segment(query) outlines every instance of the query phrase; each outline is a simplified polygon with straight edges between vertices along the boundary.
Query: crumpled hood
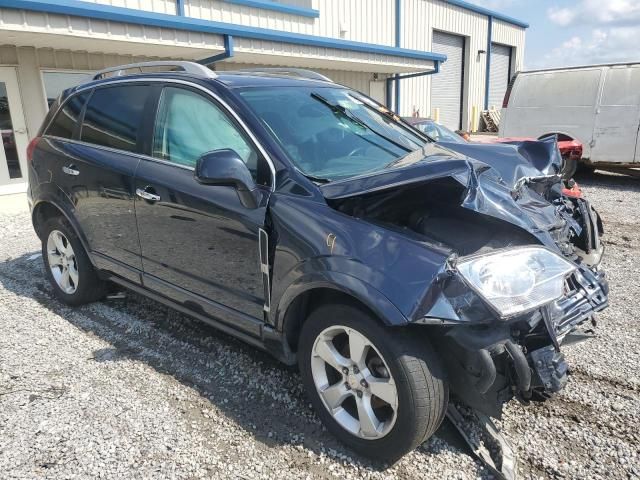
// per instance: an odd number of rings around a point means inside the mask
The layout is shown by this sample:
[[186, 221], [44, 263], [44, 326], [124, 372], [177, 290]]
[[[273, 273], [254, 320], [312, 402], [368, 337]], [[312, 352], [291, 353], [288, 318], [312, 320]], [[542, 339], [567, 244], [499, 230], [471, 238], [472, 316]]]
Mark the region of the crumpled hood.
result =
[[470, 210], [509, 222], [533, 234], [545, 245], [556, 249], [556, 242], [551, 232], [564, 227], [566, 220], [558, 213], [551, 200], [559, 198], [562, 185], [558, 173], [563, 163], [554, 137], [540, 141], [528, 141], [515, 144], [477, 144], [429, 143], [423, 148], [402, 158], [380, 171], [326, 184], [319, 187], [327, 200], [337, 200], [422, 183], [427, 183], [448, 177], [460, 183], [465, 190], [460, 205]]

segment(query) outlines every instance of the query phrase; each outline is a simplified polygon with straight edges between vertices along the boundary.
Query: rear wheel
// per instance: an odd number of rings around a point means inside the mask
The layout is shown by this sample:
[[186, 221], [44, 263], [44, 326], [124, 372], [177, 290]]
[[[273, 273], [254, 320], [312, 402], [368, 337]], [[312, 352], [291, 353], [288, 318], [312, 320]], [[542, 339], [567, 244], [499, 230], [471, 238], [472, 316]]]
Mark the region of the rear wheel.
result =
[[79, 305], [100, 299], [106, 293], [106, 284], [98, 276], [94, 269], [82, 244], [69, 224], [63, 217], [54, 217], [46, 221], [42, 229], [42, 252], [46, 274], [54, 290], [55, 295], [62, 301], [70, 305]]
[[394, 462], [417, 446], [433, 434], [443, 420], [448, 400], [448, 389], [439, 360], [426, 340], [405, 330], [384, 328], [370, 315], [351, 305], [335, 304], [322, 306], [313, 311], [302, 327], [299, 349], [299, 365], [305, 388], [316, 411], [329, 430], [341, 441], [361, 454], [376, 459]]

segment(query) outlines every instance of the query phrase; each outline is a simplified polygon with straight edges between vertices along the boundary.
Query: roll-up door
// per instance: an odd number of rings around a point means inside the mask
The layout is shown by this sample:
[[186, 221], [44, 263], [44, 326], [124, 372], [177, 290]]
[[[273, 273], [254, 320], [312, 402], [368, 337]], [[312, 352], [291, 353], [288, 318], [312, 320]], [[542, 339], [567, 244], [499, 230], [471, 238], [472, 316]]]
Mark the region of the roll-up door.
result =
[[492, 44], [491, 49], [491, 55], [489, 95], [489, 108], [495, 107], [499, 111], [502, 107], [504, 96], [509, 82], [510, 72], [511, 47], [497, 44]]
[[463, 80], [464, 76], [464, 37], [440, 32], [433, 32], [433, 52], [447, 55], [447, 60], [440, 66], [440, 72], [432, 76], [431, 99], [432, 110], [439, 107], [440, 113], [440, 123], [452, 129], [461, 129]]

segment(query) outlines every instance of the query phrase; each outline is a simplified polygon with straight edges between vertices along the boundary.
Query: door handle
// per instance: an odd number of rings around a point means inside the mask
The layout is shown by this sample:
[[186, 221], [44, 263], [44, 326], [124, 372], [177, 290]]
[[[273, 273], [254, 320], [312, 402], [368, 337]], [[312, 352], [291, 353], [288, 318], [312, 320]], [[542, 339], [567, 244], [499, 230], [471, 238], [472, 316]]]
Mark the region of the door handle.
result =
[[80, 173], [80, 171], [76, 169], [75, 165], [70, 165], [68, 166], [64, 166], [63, 165], [62, 170], [65, 174], [73, 176], [78, 176]]
[[136, 192], [137, 196], [149, 201], [160, 201], [161, 197], [158, 195], [147, 190], [151, 188], [149, 187], [144, 188], [146, 189], [139, 189], [141, 188], [136, 189]]

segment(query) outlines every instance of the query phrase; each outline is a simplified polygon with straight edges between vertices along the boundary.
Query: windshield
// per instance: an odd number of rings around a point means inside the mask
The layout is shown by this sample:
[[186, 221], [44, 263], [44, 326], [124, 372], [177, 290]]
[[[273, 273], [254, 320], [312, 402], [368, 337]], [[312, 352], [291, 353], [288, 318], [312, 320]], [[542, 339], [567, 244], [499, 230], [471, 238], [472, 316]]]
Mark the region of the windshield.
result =
[[445, 127], [433, 121], [426, 121], [415, 124], [414, 127], [421, 131], [437, 142], [467, 143], [459, 135]]
[[284, 149], [295, 166], [306, 175], [317, 181], [327, 181], [345, 178], [378, 170], [411, 152], [421, 148], [428, 141], [397, 121], [392, 113], [357, 92], [342, 88], [324, 87], [272, 87], [247, 89], [238, 92]]

